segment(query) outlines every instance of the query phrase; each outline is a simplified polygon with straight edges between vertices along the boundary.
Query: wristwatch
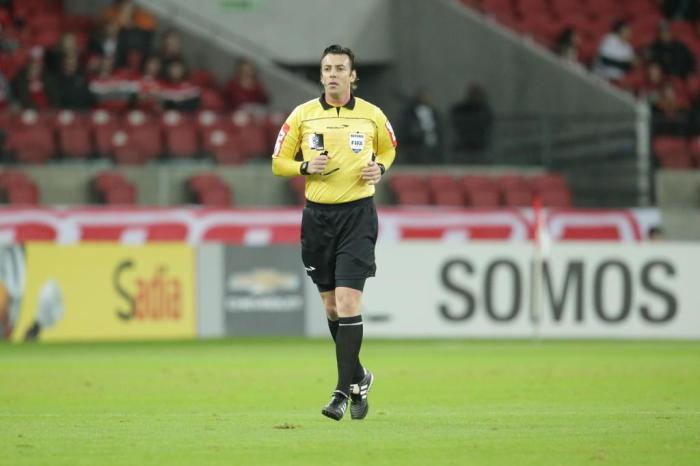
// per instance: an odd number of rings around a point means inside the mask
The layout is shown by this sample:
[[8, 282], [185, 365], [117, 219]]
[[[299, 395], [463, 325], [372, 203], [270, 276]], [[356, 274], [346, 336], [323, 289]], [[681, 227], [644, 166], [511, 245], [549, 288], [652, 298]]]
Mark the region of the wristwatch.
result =
[[309, 161], [305, 161], [301, 163], [300, 168], [300, 174], [303, 175], [309, 175], [308, 168]]

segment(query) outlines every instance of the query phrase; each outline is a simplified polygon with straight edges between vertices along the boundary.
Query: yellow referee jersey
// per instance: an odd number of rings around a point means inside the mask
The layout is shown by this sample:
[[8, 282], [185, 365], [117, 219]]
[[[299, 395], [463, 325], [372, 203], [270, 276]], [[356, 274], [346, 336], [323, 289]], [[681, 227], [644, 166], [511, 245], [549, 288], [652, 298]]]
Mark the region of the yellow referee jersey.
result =
[[308, 161], [327, 150], [329, 160], [324, 174], [306, 175], [305, 195], [307, 199], [315, 203], [332, 204], [348, 202], [372, 196], [376, 189], [361, 178], [361, 171], [376, 154], [376, 162], [384, 165], [387, 170], [395, 159], [396, 138], [388, 119], [378, 107], [360, 98], [352, 96], [348, 103], [341, 107], [332, 106], [322, 97], [297, 106], [287, 119], [279, 133], [273, 154], [272, 169], [276, 176], [299, 176], [302, 161], [296, 161], [295, 156], [301, 150], [303, 161]]

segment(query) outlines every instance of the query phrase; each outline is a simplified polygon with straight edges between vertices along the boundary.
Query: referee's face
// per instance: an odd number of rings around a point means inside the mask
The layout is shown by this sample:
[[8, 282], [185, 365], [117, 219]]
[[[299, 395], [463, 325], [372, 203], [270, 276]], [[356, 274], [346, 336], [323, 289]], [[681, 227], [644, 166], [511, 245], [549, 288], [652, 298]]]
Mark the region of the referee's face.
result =
[[351, 91], [351, 86], [356, 78], [356, 72], [351, 69], [350, 58], [344, 54], [328, 54], [321, 60], [321, 82], [324, 87], [326, 96], [334, 100], [342, 100], [349, 99]]

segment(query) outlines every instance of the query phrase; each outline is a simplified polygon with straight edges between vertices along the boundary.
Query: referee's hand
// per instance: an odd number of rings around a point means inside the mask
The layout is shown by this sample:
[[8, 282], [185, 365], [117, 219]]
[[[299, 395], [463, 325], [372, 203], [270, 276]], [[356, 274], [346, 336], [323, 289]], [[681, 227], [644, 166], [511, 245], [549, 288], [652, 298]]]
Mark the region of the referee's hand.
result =
[[328, 152], [324, 152], [319, 155], [315, 157], [310, 161], [308, 165], [307, 170], [309, 174], [320, 174], [324, 172], [329, 160], [327, 153]]
[[362, 168], [361, 173], [362, 178], [367, 184], [372, 185], [378, 183], [381, 178], [381, 170], [379, 166], [374, 160], [368, 162], [367, 166]]

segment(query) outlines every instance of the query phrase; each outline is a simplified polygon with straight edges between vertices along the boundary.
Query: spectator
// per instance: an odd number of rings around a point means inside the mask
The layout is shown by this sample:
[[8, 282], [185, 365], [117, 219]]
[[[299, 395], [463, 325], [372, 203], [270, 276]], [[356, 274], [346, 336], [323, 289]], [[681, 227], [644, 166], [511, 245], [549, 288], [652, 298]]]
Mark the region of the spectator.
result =
[[266, 105], [270, 101], [266, 90], [263, 84], [259, 79], [255, 65], [252, 61], [246, 58], [242, 58], [237, 62], [233, 77], [226, 85], [225, 89], [228, 97], [230, 107], [235, 110], [244, 105], [251, 104]]
[[118, 26], [119, 32], [119, 39], [125, 51], [125, 56], [120, 56], [116, 63], [116, 67], [119, 68], [126, 65], [126, 60], [130, 53], [139, 53], [139, 64], [143, 56], [150, 53], [150, 49], [156, 24], [154, 17], [144, 9], [136, 5], [133, 0], [115, 0], [112, 5], [105, 10], [103, 14], [103, 21], [110, 23], [114, 23]]
[[103, 57], [112, 57], [112, 60], [116, 67], [122, 66], [126, 63], [127, 51], [120, 30], [119, 24], [115, 21], [111, 21], [105, 23], [97, 35], [92, 38], [89, 45], [90, 59], [88, 63], [88, 73], [91, 75], [99, 73]]
[[74, 55], [78, 61], [81, 53], [76, 34], [71, 32], [67, 32], [62, 35], [57, 46], [48, 50], [46, 54], [46, 65], [48, 70], [52, 73], [57, 75], [61, 72], [65, 57], [70, 55]]
[[456, 104], [451, 110], [452, 126], [456, 135], [455, 149], [459, 152], [473, 158], [487, 149], [490, 142], [490, 135], [493, 122], [493, 114], [484, 90], [480, 85], [473, 84], [467, 87], [464, 99]]
[[422, 88], [417, 91], [404, 113], [402, 120], [402, 144], [406, 151], [406, 158], [413, 163], [428, 164], [439, 162], [441, 139], [441, 131], [438, 113], [433, 104], [428, 89]]
[[648, 64], [645, 70], [644, 79], [639, 88], [637, 89], [639, 97], [645, 99], [652, 107], [660, 101], [662, 97], [663, 89], [667, 83], [667, 80], [660, 65], [652, 62]]
[[647, 59], [660, 64], [662, 69], [668, 75], [685, 78], [695, 69], [695, 60], [690, 50], [684, 43], [674, 38], [671, 30], [667, 22], [663, 21], [659, 23], [658, 35], [654, 42], [650, 45], [646, 51]]
[[680, 99], [676, 91], [671, 83], [666, 83], [663, 87], [658, 101], [652, 105], [653, 121], [653, 126], [652, 130], [653, 134], [659, 134], [679, 136], [686, 136], [689, 124], [689, 107], [687, 103]]
[[137, 83], [138, 88], [136, 105], [143, 110], [155, 110], [159, 108], [161, 104], [160, 100], [160, 96], [162, 89], [162, 83], [160, 78], [161, 72], [161, 62], [160, 57], [154, 55], [147, 57], [143, 64], [141, 76]]
[[93, 100], [98, 107], [117, 111], [126, 109], [130, 105], [133, 100], [137, 90], [136, 79], [128, 69], [124, 69], [115, 71], [114, 66], [114, 57], [106, 54], [101, 60], [99, 73], [90, 80], [89, 87]]
[[598, 54], [594, 67], [594, 71], [602, 77], [615, 81], [621, 80], [634, 64], [636, 59], [634, 49], [630, 43], [631, 31], [630, 25], [625, 20], [619, 20], [613, 24], [610, 32], [604, 36], [599, 47]]
[[0, 111], [5, 110], [8, 106], [10, 102], [11, 98], [10, 85], [7, 80], [4, 74], [0, 70]]
[[672, 20], [678, 20], [697, 21], [700, 17], [700, 3], [696, 0], [658, 0], [660, 4], [661, 9], [666, 17]]
[[36, 46], [31, 49], [27, 65], [16, 75], [12, 82], [12, 94], [22, 108], [43, 109], [53, 107], [58, 103], [58, 89], [53, 75], [47, 71], [44, 62], [44, 51], [42, 47]]
[[187, 79], [187, 71], [183, 62], [179, 61], [172, 61], [168, 66], [166, 72], [166, 78], [161, 90], [161, 98], [164, 108], [168, 109], [184, 111], [194, 111], [198, 108], [201, 94], [200, 88]]
[[182, 63], [185, 67], [186, 65], [182, 52], [181, 43], [182, 45], [181, 37], [178, 31], [171, 29], [166, 31], [163, 37], [160, 52], [160, 56], [164, 73], [168, 71], [170, 63], [177, 61]]
[[11, 54], [20, 48], [20, 44], [18, 39], [8, 32], [8, 28], [7, 25], [0, 23], [0, 53], [6, 53]]
[[89, 90], [88, 83], [86, 79], [81, 72], [77, 54], [70, 54], [64, 56], [60, 73], [57, 80], [58, 86], [60, 90], [58, 106], [61, 108], [79, 110], [90, 108], [92, 105], [92, 95]]
[[155, 18], [148, 12], [134, 3], [133, 0], [114, 0], [110, 6], [103, 12], [102, 17], [105, 23], [116, 22], [120, 28], [124, 28], [129, 29], [133, 28], [147, 32], [154, 32], [156, 25]]
[[571, 27], [567, 27], [556, 37], [553, 50], [556, 54], [568, 61], [574, 63], [579, 63], [578, 53], [578, 49], [580, 45], [580, 37], [575, 29]]

